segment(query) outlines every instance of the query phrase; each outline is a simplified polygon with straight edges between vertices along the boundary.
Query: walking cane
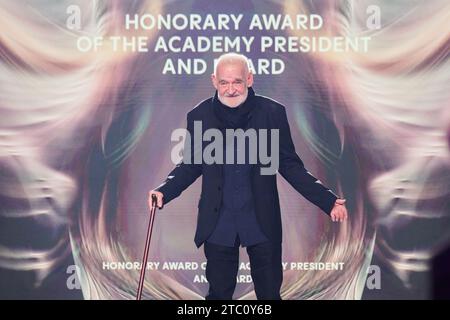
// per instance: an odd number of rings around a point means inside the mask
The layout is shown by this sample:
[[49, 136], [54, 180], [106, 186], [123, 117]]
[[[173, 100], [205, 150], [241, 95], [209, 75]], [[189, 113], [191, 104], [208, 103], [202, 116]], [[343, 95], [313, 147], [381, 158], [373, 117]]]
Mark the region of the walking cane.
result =
[[152, 194], [151, 198], [152, 202], [149, 222], [147, 232], [146, 242], [145, 245], [143, 259], [141, 267], [140, 277], [137, 294], [136, 299], [137, 300], [141, 300], [142, 293], [145, 276], [146, 267], [147, 263], [151, 237], [153, 226], [155, 215], [157, 200], [156, 194]]

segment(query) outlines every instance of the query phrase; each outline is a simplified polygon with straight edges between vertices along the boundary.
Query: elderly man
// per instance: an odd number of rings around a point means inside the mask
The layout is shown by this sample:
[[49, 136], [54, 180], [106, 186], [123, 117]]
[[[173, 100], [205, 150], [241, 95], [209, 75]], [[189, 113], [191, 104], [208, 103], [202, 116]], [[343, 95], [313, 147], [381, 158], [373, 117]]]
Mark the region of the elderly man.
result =
[[[192, 148], [185, 155], [183, 161], [176, 166], [163, 184], [149, 193], [149, 205], [153, 194], [157, 195], [157, 206], [160, 208], [178, 196], [201, 175], [203, 176], [195, 242], [198, 248], [203, 244], [207, 261], [206, 276], [209, 283], [209, 291], [205, 299], [231, 299], [236, 285], [239, 261], [239, 245], [246, 247], [250, 261], [251, 273], [257, 299], [281, 299], [280, 292], [283, 277], [282, 260], [282, 229], [280, 209], [275, 173], [266, 175], [262, 170], [267, 164], [259, 160], [254, 163], [248, 161], [255, 149], [244, 143], [244, 147], [239, 149], [235, 143], [225, 145], [223, 149], [233, 148], [235, 159], [242, 155], [245, 161], [225, 161], [225, 163], [200, 163], [193, 161], [196, 152], [202, 152], [208, 146], [203, 143], [200, 150], [194, 150], [193, 139], [186, 139], [185, 148]], [[273, 100], [256, 94], [252, 88], [253, 76], [249, 69], [247, 57], [229, 52], [221, 56], [218, 60], [211, 79], [216, 91], [214, 97], [205, 100], [187, 114], [187, 132], [193, 137], [195, 122], [201, 121], [202, 130], [215, 129], [225, 133], [228, 129], [256, 130], [263, 129], [276, 131], [275, 139], [268, 139], [265, 150], [278, 150], [276, 155], [279, 165], [278, 171], [297, 191], [331, 217], [332, 220], [341, 222], [347, 219], [345, 200], [339, 198], [306, 170], [302, 161], [296, 153], [292, 139], [285, 109], [281, 104]], [[277, 144], [277, 148], [272, 149], [273, 144]]]

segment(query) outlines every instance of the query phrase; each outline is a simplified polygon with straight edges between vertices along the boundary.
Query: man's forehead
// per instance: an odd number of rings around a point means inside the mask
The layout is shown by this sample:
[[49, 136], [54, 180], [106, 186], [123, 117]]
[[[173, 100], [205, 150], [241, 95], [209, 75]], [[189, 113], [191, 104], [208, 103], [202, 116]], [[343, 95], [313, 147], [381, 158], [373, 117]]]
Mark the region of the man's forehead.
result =
[[245, 74], [246, 69], [244, 64], [242, 62], [238, 61], [228, 62], [229, 61], [225, 61], [218, 65], [217, 66], [217, 75], [221, 78], [234, 78], [239, 79], [246, 75]]
[[221, 81], [231, 82], [236, 81], [244, 81], [244, 77], [242, 76], [235, 77], [231, 77], [223, 76], [219, 75], [218, 78], [219, 83]]

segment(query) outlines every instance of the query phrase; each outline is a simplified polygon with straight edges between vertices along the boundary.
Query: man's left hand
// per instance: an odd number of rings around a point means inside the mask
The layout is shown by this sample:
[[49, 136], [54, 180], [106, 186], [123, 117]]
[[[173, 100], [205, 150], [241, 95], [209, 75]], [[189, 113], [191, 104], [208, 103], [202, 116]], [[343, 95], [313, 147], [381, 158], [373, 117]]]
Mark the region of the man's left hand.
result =
[[331, 212], [330, 215], [333, 222], [342, 222], [346, 220], [347, 220], [348, 215], [347, 214], [347, 210], [345, 206], [346, 199], [337, 199]]

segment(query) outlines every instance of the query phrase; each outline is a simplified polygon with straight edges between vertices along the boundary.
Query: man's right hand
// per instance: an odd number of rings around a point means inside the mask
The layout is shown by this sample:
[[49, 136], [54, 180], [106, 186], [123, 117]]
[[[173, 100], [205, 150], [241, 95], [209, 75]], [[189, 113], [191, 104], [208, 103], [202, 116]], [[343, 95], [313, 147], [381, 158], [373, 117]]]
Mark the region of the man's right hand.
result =
[[149, 193], [148, 203], [150, 210], [152, 207], [152, 196], [153, 194], [156, 195], [157, 199], [157, 206], [160, 210], [163, 206], [163, 193], [162, 193], [158, 191], [150, 190]]

